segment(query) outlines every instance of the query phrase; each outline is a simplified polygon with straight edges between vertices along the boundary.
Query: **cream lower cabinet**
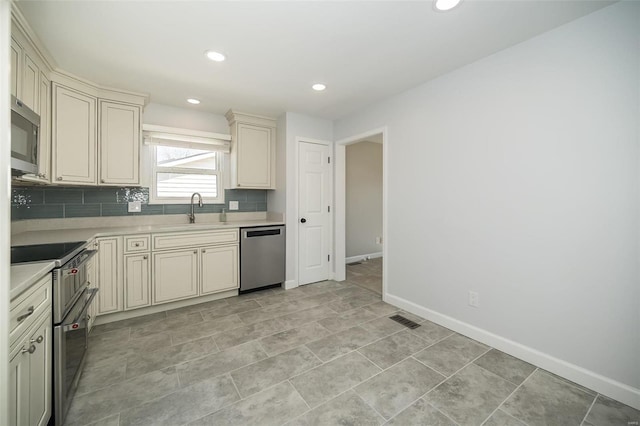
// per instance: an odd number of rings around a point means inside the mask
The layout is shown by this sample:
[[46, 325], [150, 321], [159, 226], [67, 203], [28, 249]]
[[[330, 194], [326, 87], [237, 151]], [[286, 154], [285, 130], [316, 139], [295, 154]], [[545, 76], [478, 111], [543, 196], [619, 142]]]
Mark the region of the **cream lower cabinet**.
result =
[[96, 259], [98, 293], [96, 297], [98, 300], [98, 315], [118, 312], [124, 310], [123, 283], [122, 237], [107, 237], [95, 239], [98, 245], [98, 252], [94, 259]]
[[52, 334], [51, 311], [49, 310], [39, 317], [35, 325], [13, 348], [10, 353], [9, 400], [9, 425], [45, 426], [48, 422], [51, 414], [51, 382], [52, 372], [51, 368]]
[[153, 254], [154, 274], [154, 287], [153, 302], [155, 304], [178, 300], [196, 296], [198, 295], [198, 267], [199, 251], [196, 249], [187, 249], [185, 250], [175, 250]]
[[[94, 256], [86, 263], [87, 277], [88, 285], [89, 289], [97, 289], [98, 287], [97, 279], [96, 260], [96, 256]], [[92, 329], [94, 323], [99, 310], [98, 307], [99, 299], [95, 296], [88, 308], [88, 328], [90, 333]], [[90, 242], [88, 246], [92, 249], [98, 249], [98, 242]]]
[[150, 282], [151, 275], [149, 254], [132, 254], [124, 256], [125, 278], [125, 310], [135, 309], [151, 305], [150, 287], [151, 281]]
[[235, 289], [239, 287], [238, 270], [238, 244], [233, 245], [205, 247], [201, 249], [201, 264], [200, 268], [201, 274], [201, 294], [208, 294], [222, 291]]

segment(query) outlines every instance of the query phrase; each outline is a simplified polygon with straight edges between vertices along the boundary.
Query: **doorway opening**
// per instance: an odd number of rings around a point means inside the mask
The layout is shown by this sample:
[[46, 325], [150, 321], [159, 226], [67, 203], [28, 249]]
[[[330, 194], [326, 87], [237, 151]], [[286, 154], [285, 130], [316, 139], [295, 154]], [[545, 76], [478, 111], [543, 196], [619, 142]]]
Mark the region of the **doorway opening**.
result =
[[382, 186], [382, 161], [383, 157], [382, 146], [382, 134], [378, 134], [346, 146], [345, 169], [345, 223], [346, 277], [347, 281], [377, 293], [382, 294]]
[[336, 258], [335, 271], [337, 280], [344, 280], [380, 294], [385, 298], [386, 288], [386, 207], [386, 149], [385, 142], [387, 129], [379, 129], [336, 142], [336, 168], [335, 177], [336, 211], [335, 224]]

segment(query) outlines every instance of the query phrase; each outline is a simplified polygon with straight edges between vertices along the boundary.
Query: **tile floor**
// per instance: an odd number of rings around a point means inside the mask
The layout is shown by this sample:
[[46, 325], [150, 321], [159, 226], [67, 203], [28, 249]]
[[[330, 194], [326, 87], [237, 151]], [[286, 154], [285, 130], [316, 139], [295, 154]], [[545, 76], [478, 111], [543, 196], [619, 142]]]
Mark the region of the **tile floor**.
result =
[[346, 271], [346, 277], [348, 281], [352, 283], [381, 295], [382, 293], [382, 258], [376, 258], [352, 264], [347, 264]]
[[412, 331], [387, 318], [399, 310], [381, 301], [378, 295], [353, 284], [327, 281], [288, 291], [270, 290], [95, 327], [91, 337], [91, 348], [80, 386], [70, 409], [67, 425], [282, 425], [543, 425], [626, 426], [640, 420], [640, 412], [431, 322], [404, 313], [422, 325]]

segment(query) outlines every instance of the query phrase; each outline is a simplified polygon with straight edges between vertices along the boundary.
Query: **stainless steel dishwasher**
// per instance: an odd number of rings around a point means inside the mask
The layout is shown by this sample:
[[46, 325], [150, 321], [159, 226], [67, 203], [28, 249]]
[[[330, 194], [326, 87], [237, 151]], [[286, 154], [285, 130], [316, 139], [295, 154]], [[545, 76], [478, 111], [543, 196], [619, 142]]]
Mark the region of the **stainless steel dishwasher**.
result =
[[285, 281], [285, 225], [241, 228], [240, 253], [240, 292], [246, 292], [269, 286], [281, 284]]

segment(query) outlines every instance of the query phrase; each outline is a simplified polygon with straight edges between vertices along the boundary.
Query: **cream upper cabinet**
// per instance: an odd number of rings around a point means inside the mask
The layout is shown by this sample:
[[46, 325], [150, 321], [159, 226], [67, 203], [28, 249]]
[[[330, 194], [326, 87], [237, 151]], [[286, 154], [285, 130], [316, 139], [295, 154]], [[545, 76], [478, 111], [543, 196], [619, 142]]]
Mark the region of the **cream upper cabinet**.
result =
[[276, 158], [275, 154], [276, 134], [276, 120], [269, 118], [241, 113], [230, 110], [226, 115], [231, 131], [232, 138], [231, 161], [231, 186], [235, 188], [260, 189], [275, 189]]
[[22, 63], [23, 49], [15, 39], [11, 37], [10, 53], [11, 75], [11, 85], [10, 89], [12, 95], [19, 99], [21, 94], [22, 68], [23, 70]]
[[139, 185], [140, 121], [141, 108], [137, 106], [105, 101], [101, 100], [99, 104], [99, 120], [100, 174], [100, 184], [128, 185]]
[[100, 315], [122, 311], [124, 306], [123, 295], [123, 287], [122, 254], [121, 250], [122, 242], [122, 237], [106, 237], [97, 239], [98, 246], [97, 261], [96, 265], [97, 271], [97, 283], [99, 291], [97, 295], [98, 303], [98, 315]]
[[205, 247], [201, 249], [201, 295], [236, 289], [239, 287], [238, 254], [238, 245]]
[[40, 69], [34, 60], [25, 51], [24, 58], [22, 76], [22, 89], [21, 100], [24, 104], [37, 113], [39, 113], [40, 105], [39, 101], [40, 85]]
[[193, 297], [198, 295], [198, 249], [188, 249], [154, 253], [153, 256], [154, 288], [153, 303], [157, 304], [177, 300]]
[[[52, 73], [53, 87], [52, 126], [52, 172], [54, 177], [51, 183], [100, 186], [105, 185], [139, 185], [139, 159], [141, 135], [141, 111], [147, 97], [142, 95], [104, 89], [64, 73], [56, 71]], [[76, 153], [69, 157], [70, 152]]]
[[54, 84], [53, 92], [52, 141], [53, 161], [52, 161], [54, 181], [61, 183], [69, 183], [91, 185], [96, 184], [96, 108], [97, 102], [96, 98], [60, 85]]
[[40, 118], [41, 122], [40, 129], [40, 140], [38, 158], [38, 173], [37, 178], [48, 183], [51, 179], [50, 173], [51, 157], [51, 83], [41, 71], [40, 82], [40, 92], [39, 96], [40, 106]]

